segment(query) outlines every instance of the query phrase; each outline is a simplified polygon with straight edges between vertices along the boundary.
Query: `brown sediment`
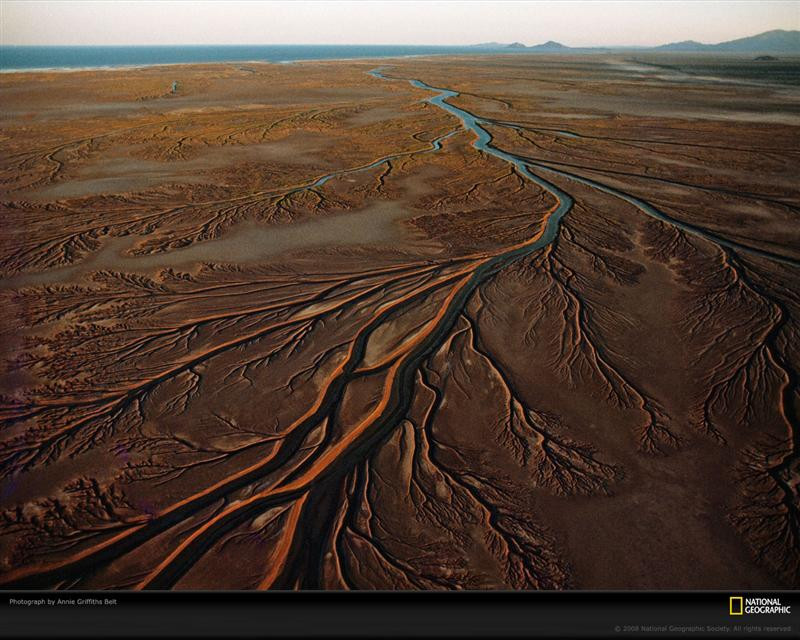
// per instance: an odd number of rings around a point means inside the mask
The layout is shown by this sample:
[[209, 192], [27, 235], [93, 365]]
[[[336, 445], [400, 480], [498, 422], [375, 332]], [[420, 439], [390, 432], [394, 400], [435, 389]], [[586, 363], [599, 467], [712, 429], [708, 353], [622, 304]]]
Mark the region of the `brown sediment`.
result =
[[[369, 62], [254, 65], [250, 73], [225, 64], [99, 72], [11, 74], [0, 77], [2, 156], [3, 349], [10, 371], [2, 377], [0, 584], [40, 588], [307, 588], [348, 589], [759, 588], [797, 585], [799, 574], [798, 288], [797, 91], [767, 80], [754, 87], [725, 74], [711, 82], [610, 57], [510, 57], [391, 61], [386, 81], [369, 75]], [[447, 101], [481, 119], [493, 147], [512, 155], [543, 182], [531, 181], [516, 165], [477, 148], [457, 117], [426, 101], [434, 95], [400, 79], [416, 79], [460, 93]], [[179, 75], [181, 96], [158, 93]], [[559, 217], [552, 240], [545, 231]]]

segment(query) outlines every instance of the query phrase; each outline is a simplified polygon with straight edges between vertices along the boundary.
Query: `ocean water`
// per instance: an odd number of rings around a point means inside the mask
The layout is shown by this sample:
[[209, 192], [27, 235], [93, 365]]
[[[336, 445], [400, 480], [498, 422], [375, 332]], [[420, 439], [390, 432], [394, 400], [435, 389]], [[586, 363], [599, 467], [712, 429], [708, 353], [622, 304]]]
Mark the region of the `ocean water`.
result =
[[285, 62], [305, 60], [332, 59], [377, 58], [421, 55], [472, 54], [512, 52], [506, 49], [493, 50], [484, 48], [402, 45], [223, 45], [212, 46], [198, 45], [194, 46], [0, 46], [0, 71], [43, 69], [67, 69], [117, 67], [168, 64], [213, 62], [248, 62], [252, 61]]

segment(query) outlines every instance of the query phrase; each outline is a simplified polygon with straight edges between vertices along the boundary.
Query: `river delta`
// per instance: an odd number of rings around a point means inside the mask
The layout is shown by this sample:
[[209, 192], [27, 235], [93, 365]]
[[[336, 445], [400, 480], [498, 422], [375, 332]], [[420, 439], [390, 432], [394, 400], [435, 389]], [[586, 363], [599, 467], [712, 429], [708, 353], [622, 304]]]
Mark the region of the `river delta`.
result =
[[418, 58], [266, 64], [204, 64], [94, 71], [12, 73], [0, 75], [0, 293], [4, 310], [1, 332], [0, 585], [31, 588], [144, 589], [753, 589], [797, 586], [800, 581], [800, 279], [800, 144], [799, 61], [758, 62], [740, 58], [662, 60], [598, 54]]

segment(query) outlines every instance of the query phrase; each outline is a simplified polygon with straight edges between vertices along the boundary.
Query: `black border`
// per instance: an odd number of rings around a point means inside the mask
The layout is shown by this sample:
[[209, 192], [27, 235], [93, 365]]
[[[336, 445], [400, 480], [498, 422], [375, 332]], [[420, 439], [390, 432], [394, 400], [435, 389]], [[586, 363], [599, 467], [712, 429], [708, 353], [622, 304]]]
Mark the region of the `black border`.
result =
[[[407, 638], [430, 637], [455, 638], [613, 638], [800, 637], [800, 590], [685, 591], [675, 590], [653, 591], [415, 591], [27, 591], [0, 591], [0, 637], [95, 638], [131, 637], [320, 638]], [[776, 598], [792, 608], [790, 614], [729, 615], [729, 597]], [[115, 605], [10, 606], [9, 599], [114, 599]], [[767, 634], [766, 626], [780, 627], [784, 630]]]

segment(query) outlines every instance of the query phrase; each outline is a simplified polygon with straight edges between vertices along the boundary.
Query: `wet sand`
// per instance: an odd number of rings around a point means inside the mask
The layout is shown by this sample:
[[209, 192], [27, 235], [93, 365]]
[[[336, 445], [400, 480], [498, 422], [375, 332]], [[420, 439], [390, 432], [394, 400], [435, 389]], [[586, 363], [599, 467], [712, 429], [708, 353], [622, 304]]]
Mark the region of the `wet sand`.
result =
[[0, 280], [0, 288], [10, 289], [38, 285], [61, 284], [85, 280], [87, 275], [100, 270], [117, 270], [132, 273], [149, 273], [171, 267], [193, 268], [200, 263], [215, 263], [232, 262], [239, 265], [260, 263], [276, 256], [323, 247], [342, 247], [363, 245], [384, 246], [417, 241], [417, 247], [421, 249], [426, 239], [402, 222], [420, 214], [405, 207], [402, 202], [378, 202], [358, 211], [336, 214], [287, 225], [266, 226], [251, 222], [244, 222], [219, 238], [162, 253], [135, 255], [134, 246], [137, 240], [134, 235], [106, 240], [100, 249], [78, 264], [35, 273], [26, 273]]

